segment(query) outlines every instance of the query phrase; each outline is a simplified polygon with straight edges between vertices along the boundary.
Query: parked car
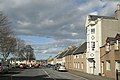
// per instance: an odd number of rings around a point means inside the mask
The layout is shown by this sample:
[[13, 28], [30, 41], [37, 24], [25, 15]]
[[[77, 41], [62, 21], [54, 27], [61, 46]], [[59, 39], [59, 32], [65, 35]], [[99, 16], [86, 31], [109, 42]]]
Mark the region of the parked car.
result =
[[58, 70], [61, 65], [62, 64], [57, 64], [59, 63], [55, 64], [54, 69], [57, 70]]
[[24, 69], [28, 68], [28, 65], [24, 64], [20, 64], [19, 67], [19, 68]]
[[46, 66], [47, 68], [51, 68], [52, 64], [47, 64]]
[[34, 68], [39, 68], [40, 66], [41, 65], [36, 63], [34, 66]]
[[0, 62], [0, 72], [5, 73], [9, 71], [9, 66], [7, 62], [8, 61], [3, 61], [5, 62]]
[[66, 67], [64, 65], [60, 65], [62, 66], [59, 66], [58, 71], [67, 71]]

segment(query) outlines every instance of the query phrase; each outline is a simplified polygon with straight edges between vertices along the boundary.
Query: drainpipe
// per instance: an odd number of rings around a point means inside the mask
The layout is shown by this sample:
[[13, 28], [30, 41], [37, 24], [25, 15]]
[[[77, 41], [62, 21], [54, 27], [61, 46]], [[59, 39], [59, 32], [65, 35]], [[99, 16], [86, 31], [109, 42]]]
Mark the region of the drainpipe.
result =
[[116, 68], [116, 80], [120, 80], [118, 78], [118, 70]]
[[93, 60], [93, 75], [95, 71], [94, 72], [95, 66], [95, 60]]

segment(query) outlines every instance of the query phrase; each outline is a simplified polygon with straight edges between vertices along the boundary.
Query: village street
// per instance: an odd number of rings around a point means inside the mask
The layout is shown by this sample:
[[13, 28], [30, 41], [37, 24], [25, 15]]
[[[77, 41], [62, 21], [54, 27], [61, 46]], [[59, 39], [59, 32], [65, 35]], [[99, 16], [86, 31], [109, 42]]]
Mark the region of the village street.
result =
[[37, 68], [33, 69], [23, 69], [15, 71], [12, 71], [6, 74], [0, 74], [0, 80], [88, 80], [88, 79], [75, 75], [68, 72], [61, 72], [54, 70], [50, 68]]

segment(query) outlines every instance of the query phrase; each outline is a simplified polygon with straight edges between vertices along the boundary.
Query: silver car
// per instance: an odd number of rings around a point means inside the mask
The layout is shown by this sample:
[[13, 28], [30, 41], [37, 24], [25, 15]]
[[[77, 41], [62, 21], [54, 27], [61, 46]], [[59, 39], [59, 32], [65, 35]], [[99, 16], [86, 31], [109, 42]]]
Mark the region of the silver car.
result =
[[58, 71], [67, 71], [66, 67], [64, 65], [60, 65], [62, 66], [59, 66]]

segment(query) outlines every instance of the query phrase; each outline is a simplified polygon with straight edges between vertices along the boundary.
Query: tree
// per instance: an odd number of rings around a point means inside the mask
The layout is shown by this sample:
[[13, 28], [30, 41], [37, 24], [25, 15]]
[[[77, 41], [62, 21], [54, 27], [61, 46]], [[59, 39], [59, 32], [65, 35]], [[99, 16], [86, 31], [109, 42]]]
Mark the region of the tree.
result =
[[16, 38], [9, 37], [5, 37], [1, 47], [1, 51], [3, 54], [3, 58], [6, 60], [10, 53], [14, 54], [15, 52], [15, 48], [17, 44], [16, 43]]
[[4, 59], [7, 60], [7, 56], [8, 57], [10, 53], [14, 53], [15, 49], [17, 42], [16, 44], [16, 39], [14, 33], [11, 28], [8, 21], [7, 16], [5, 16], [1, 11], [0, 14], [0, 51], [2, 54]]
[[34, 59], [35, 59], [34, 50], [31, 46], [32, 45], [26, 45], [26, 57], [28, 61], [30, 61]]
[[25, 46], [25, 41], [19, 38], [17, 38], [17, 43], [16, 50], [16, 54], [17, 58], [22, 59], [26, 58], [25, 57], [24, 55], [25, 53], [25, 48], [24, 50]]

